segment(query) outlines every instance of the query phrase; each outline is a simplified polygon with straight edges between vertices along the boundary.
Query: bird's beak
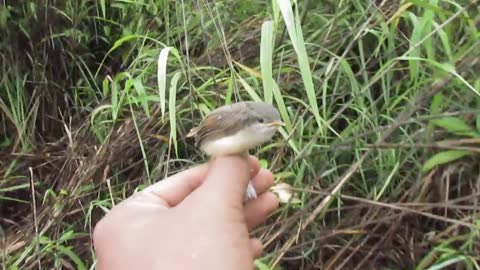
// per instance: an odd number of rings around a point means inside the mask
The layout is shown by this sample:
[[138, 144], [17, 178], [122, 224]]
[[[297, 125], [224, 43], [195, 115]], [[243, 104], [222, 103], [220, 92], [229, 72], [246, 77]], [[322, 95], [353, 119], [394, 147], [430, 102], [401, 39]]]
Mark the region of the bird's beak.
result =
[[285, 124], [283, 122], [279, 121], [274, 121], [272, 122], [267, 124], [264, 126], [271, 127], [276, 127], [285, 126]]

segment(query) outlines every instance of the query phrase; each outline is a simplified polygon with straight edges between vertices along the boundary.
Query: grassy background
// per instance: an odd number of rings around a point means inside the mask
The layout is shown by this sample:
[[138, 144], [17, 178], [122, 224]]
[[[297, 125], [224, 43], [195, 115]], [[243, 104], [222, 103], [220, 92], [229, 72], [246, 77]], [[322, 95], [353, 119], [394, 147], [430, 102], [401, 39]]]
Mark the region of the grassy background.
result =
[[1, 262], [5, 269], [89, 269], [95, 262], [90, 233], [96, 221], [110, 208], [136, 190], [206, 159], [184, 136], [209, 111], [219, 106], [241, 100], [264, 100], [278, 107], [287, 126], [274, 141], [251, 152], [276, 174], [277, 181], [292, 185], [300, 201], [282, 205], [266, 224], [253, 233], [265, 242], [265, 255], [255, 263], [261, 269], [480, 269], [480, 205], [479, 149], [480, 141], [480, 12], [478, 1], [467, 0], [347, 1], [224, 1], [112, 0], [22, 1], [2, 1], [0, 8], [0, 56], [2, 63], [0, 91], [0, 218]]

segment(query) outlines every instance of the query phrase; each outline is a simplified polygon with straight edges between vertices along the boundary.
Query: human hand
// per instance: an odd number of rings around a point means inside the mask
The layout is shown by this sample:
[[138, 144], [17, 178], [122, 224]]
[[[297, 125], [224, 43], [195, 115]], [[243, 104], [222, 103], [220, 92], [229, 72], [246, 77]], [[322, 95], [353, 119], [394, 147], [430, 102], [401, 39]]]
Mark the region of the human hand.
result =
[[[115, 206], [96, 226], [94, 232], [94, 245], [98, 260], [96, 268], [100, 270], [115, 269], [207, 269], [211, 270], [222, 269], [253, 269], [253, 260], [262, 254], [262, 245], [260, 241], [249, 237], [249, 231], [264, 221], [279, 206], [276, 197], [268, 190], [273, 183], [273, 176], [271, 172], [260, 168], [257, 158], [249, 157], [248, 161], [239, 157], [221, 157], [199, 166], [179, 173], [150, 186]], [[245, 190], [250, 179], [259, 196], [256, 200], [243, 202]]]

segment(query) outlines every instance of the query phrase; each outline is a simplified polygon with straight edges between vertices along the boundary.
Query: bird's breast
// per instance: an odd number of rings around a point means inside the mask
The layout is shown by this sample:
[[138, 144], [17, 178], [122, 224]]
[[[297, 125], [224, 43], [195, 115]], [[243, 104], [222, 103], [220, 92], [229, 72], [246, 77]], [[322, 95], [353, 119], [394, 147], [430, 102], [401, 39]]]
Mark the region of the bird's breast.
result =
[[248, 130], [242, 130], [232, 135], [219, 138], [207, 141], [204, 142], [201, 147], [206, 154], [210, 156], [217, 156], [237, 154], [242, 153], [259, 145], [270, 139], [269, 137], [262, 134], [256, 134]]

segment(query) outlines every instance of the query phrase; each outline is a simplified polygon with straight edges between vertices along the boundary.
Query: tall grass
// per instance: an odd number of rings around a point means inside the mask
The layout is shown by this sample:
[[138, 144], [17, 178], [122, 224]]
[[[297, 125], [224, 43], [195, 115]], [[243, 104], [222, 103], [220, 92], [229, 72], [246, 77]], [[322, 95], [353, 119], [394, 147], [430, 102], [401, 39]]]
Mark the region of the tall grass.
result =
[[478, 1], [295, 1], [283, 0], [261, 1], [83, 1], [43, 2], [19, 1], [2, 4], [0, 12], [2, 74], [0, 88], [0, 173], [0, 226], [3, 264], [7, 269], [56, 268], [88, 269], [96, 261], [90, 242], [92, 227], [106, 211], [135, 191], [193, 164], [203, 162], [205, 158], [184, 135], [208, 112], [219, 106], [242, 100], [263, 100], [277, 106], [286, 125], [275, 140], [254, 150], [263, 167], [273, 170], [277, 182], [291, 184], [299, 200], [294, 203], [284, 203], [268, 222], [253, 233], [265, 242], [265, 254], [255, 262], [259, 269], [444, 269], [450, 267], [479, 270], [478, 148], [480, 132], [479, 87], [480, 54]]

